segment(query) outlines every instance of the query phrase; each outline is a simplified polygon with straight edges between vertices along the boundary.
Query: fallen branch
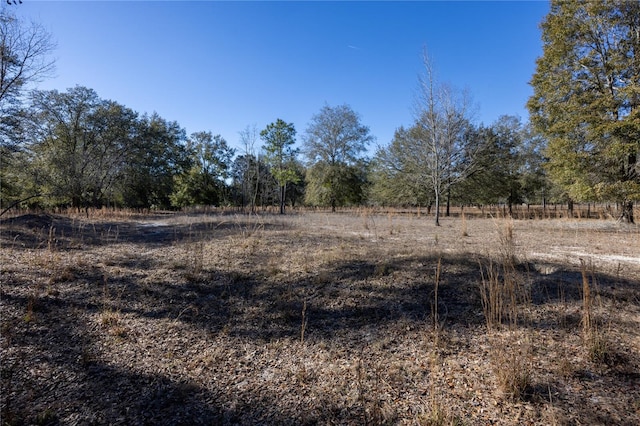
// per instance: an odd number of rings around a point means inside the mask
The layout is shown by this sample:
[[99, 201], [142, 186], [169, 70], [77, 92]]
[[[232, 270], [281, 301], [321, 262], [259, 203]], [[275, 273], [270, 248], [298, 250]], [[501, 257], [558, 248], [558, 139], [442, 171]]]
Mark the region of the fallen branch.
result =
[[21, 203], [29, 200], [33, 198], [39, 197], [42, 195], [40, 194], [36, 194], [20, 200], [16, 201], [3, 210], [0, 214], [0, 218], [2, 216], [6, 213], [11, 209], [17, 205]]

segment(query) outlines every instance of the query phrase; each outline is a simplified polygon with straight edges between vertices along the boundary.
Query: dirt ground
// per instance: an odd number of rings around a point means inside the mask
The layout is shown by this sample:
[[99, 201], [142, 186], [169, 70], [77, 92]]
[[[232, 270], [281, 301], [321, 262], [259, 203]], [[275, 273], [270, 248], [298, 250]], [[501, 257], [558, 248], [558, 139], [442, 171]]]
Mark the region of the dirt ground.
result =
[[[429, 216], [382, 214], [364, 210], [348, 213], [297, 213], [286, 215], [178, 214], [90, 216], [28, 214], [0, 220], [0, 287], [1, 421], [6, 425], [306, 424], [507, 425], [635, 425], [640, 424], [640, 227], [610, 220], [562, 219], [531, 220], [443, 218], [439, 228]], [[488, 323], [487, 282], [516, 287], [513, 303], [501, 299], [498, 322]]]

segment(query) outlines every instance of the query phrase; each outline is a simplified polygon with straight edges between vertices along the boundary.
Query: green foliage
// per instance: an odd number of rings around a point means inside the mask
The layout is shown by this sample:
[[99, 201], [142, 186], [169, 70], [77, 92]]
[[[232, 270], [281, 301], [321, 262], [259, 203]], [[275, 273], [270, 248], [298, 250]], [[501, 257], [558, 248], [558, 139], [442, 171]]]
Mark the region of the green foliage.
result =
[[265, 160], [271, 167], [271, 172], [280, 186], [284, 186], [295, 179], [295, 173], [291, 167], [291, 163], [298, 151], [294, 149], [296, 130], [292, 123], [287, 124], [282, 119], [277, 119], [277, 121], [268, 125], [260, 134], [261, 138], [265, 141], [264, 150], [266, 154]]
[[138, 208], [165, 208], [199, 204], [211, 205], [227, 202], [229, 194], [226, 181], [234, 152], [222, 137], [206, 132], [195, 133], [187, 141], [184, 130], [175, 122], [168, 122], [157, 115], [138, 117], [137, 113], [115, 102], [101, 99], [93, 90], [83, 87], [76, 87], [63, 93], [56, 91], [34, 91], [31, 97], [30, 113], [32, 120], [24, 126], [25, 140], [31, 140], [22, 149], [7, 145], [2, 145], [3, 158], [0, 176], [3, 180], [2, 191], [2, 205], [38, 194], [43, 196], [35, 200], [46, 206], [69, 206], [77, 208], [99, 207], [106, 204]]
[[386, 147], [379, 147], [372, 163], [370, 179], [372, 183], [370, 194], [370, 201], [378, 204], [389, 205], [431, 205], [433, 201], [433, 189], [430, 182], [427, 169], [420, 167], [415, 157], [410, 154], [420, 143], [416, 136], [415, 129], [405, 129], [401, 126], [395, 133], [392, 142]]
[[263, 147], [265, 154], [265, 161], [269, 165], [271, 173], [277, 182], [280, 188], [280, 213], [284, 215], [286, 192], [286, 185], [297, 181], [298, 177], [294, 166], [294, 162], [297, 152], [294, 148], [296, 131], [293, 123], [287, 123], [278, 118], [277, 121], [268, 125], [265, 129], [260, 132], [261, 137], [265, 143]]
[[330, 205], [334, 211], [337, 205], [354, 204], [362, 202], [366, 181], [366, 164], [360, 157], [374, 137], [369, 134], [369, 128], [360, 124], [360, 118], [347, 104], [335, 107], [324, 106], [318, 114], [314, 115], [306, 131], [304, 141], [304, 152], [309, 162], [310, 166], [307, 176], [308, 187], [305, 199], [309, 203], [315, 205]]
[[171, 206], [170, 196], [174, 191], [174, 176], [181, 174], [190, 167], [191, 160], [188, 155], [185, 145], [186, 137], [185, 132], [177, 122], [169, 122], [155, 114], [148, 116], [144, 116], [139, 120], [137, 135], [119, 186], [120, 204], [128, 207], [141, 208], [159, 208], [166, 209]]
[[367, 185], [367, 164], [364, 160], [352, 165], [344, 164], [337, 164], [331, 165], [324, 162], [317, 162], [308, 169], [306, 177], [307, 185], [305, 195], [305, 202], [310, 205], [319, 206], [335, 206], [358, 205], [364, 203]]
[[198, 132], [192, 134], [187, 143], [187, 151], [190, 156], [192, 165], [185, 173], [175, 176], [175, 184], [174, 191], [170, 197], [172, 205], [178, 207], [193, 205], [218, 205], [229, 200], [225, 180], [230, 176], [229, 171], [234, 151], [220, 135], [213, 136], [210, 132]]
[[0, 145], [0, 208], [3, 209], [16, 200], [20, 199], [20, 195], [21, 191], [20, 186], [20, 180], [19, 171], [24, 169], [18, 165], [20, 161], [19, 154], [16, 150], [4, 145]]
[[307, 191], [307, 186], [305, 178], [307, 170], [300, 160], [296, 159], [290, 164], [295, 175], [295, 179], [286, 186], [286, 198], [290, 203], [292, 207], [301, 204], [305, 201], [305, 195]]
[[27, 139], [25, 132], [29, 113], [23, 108], [26, 90], [30, 84], [40, 81], [51, 74], [54, 69], [54, 60], [49, 57], [55, 47], [50, 35], [38, 24], [25, 22], [5, 8], [0, 11], [0, 45], [2, 49], [0, 57], [0, 205], [2, 209], [21, 199], [31, 198], [38, 194], [38, 188], [34, 187], [33, 180], [29, 179], [31, 164], [25, 150], [25, 143]]
[[40, 192], [48, 195], [49, 201], [56, 204], [68, 204], [77, 208], [93, 206], [99, 207], [114, 196], [117, 181], [120, 177], [132, 148], [135, 137], [137, 113], [115, 102], [100, 99], [93, 90], [79, 86], [62, 93], [55, 91], [42, 91], [34, 92], [32, 99], [33, 122], [29, 129], [30, 138], [33, 142], [29, 147], [33, 174], [32, 180], [38, 187]]
[[474, 169], [469, 178], [457, 189], [464, 194], [458, 197], [465, 203], [483, 204], [506, 203], [510, 210], [513, 205], [526, 202], [527, 204], [542, 202], [545, 193], [549, 191], [543, 167], [544, 159], [542, 153], [546, 141], [529, 126], [522, 123], [518, 117], [510, 116], [502, 116], [489, 127], [482, 127], [475, 129], [469, 137], [477, 139], [477, 143], [483, 147], [478, 152]]
[[569, 197], [579, 201], [616, 201], [625, 206], [623, 217], [633, 222], [632, 202], [640, 197], [640, 71], [640, 2], [598, 0], [589, 2], [553, 1], [550, 13], [542, 24], [543, 56], [538, 59], [536, 72], [531, 80], [535, 92], [528, 104], [533, 124], [549, 141], [547, 152], [549, 159], [548, 169], [552, 179], [564, 188]]

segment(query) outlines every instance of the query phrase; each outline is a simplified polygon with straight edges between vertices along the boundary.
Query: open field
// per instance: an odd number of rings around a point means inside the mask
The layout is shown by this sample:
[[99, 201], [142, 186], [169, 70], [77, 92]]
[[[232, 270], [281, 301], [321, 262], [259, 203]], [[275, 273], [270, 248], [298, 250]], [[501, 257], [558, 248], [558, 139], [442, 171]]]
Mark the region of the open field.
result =
[[640, 228], [610, 220], [442, 218], [442, 227], [434, 227], [431, 216], [379, 215], [364, 211], [350, 214], [307, 213], [286, 215], [180, 214], [91, 217], [40, 214], [18, 216], [0, 221], [1, 411], [2, 424], [172, 424], [412, 424], [435, 425], [537, 424], [640, 425]]

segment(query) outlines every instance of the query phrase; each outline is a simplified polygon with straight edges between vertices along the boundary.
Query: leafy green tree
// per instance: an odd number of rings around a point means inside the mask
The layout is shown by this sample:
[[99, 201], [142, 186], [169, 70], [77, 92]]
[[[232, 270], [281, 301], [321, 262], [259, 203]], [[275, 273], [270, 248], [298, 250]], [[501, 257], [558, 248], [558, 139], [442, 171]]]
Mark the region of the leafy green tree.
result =
[[350, 205], [360, 205], [366, 201], [367, 191], [369, 183], [368, 176], [368, 161], [362, 159], [352, 164], [336, 164], [332, 166], [324, 162], [319, 162], [310, 167], [307, 171], [306, 175], [305, 202], [311, 205], [323, 205], [332, 207], [334, 213], [337, 205], [343, 206]]
[[228, 196], [226, 184], [231, 164], [231, 160], [235, 152], [220, 135], [213, 136], [211, 132], [197, 132], [192, 134], [187, 143], [187, 151], [191, 154], [192, 166], [186, 173], [176, 176], [174, 193], [170, 197], [173, 205], [179, 207], [191, 205], [216, 205], [228, 201]]
[[38, 194], [36, 189], [30, 186], [26, 178], [25, 172], [29, 167], [28, 156], [23, 150], [25, 142], [24, 126], [28, 116], [23, 104], [25, 92], [31, 84], [36, 83], [51, 75], [54, 69], [54, 61], [50, 56], [55, 47], [50, 36], [41, 25], [34, 23], [24, 23], [4, 7], [0, 12], [0, 205], [3, 209], [23, 200], [32, 198]]
[[508, 207], [509, 215], [513, 215], [513, 205], [522, 203], [524, 200], [522, 190], [521, 174], [524, 164], [524, 159], [521, 153], [521, 148], [523, 144], [522, 137], [522, 124], [519, 118], [514, 116], [501, 116], [492, 127], [494, 135], [492, 139], [491, 150], [492, 158], [494, 163], [492, 169], [492, 180], [493, 186], [501, 198], [506, 201]]
[[277, 182], [279, 187], [279, 194], [280, 214], [285, 214], [285, 209], [286, 188], [288, 183], [292, 183], [297, 181], [298, 177], [295, 170], [294, 162], [297, 152], [294, 148], [296, 131], [293, 123], [288, 123], [278, 118], [275, 123], [270, 124], [259, 133], [265, 143], [263, 149], [265, 152], [265, 160], [270, 167], [271, 173]]
[[546, 178], [543, 168], [544, 158], [542, 154], [544, 140], [527, 124], [523, 123], [519, 117], [504, 115], [489, 127], [482, 126], [473, 130], [469, 138], [476, 138], [479, 149], [477, 155], [474, 170], [456, 189], [455, 197], [462, 203], [485, 204], [506, 203], [511, 215], [515, 204], [539, 202], [544, 195]]
[[633, 223], [633, 203], [640, 198], [640, 3], [636, 1], [604, 0], [571, 2], [552, 0], [550, 12], [542, 24], [543, 54], [537, 61], [537, 68], [531, 83], [535, 92], [528, 103], [533, 124], [548, 140], [548, 168], [551, 178], [564, 189], [571, 198], [578, 201], [601, 200], [616, 201], [623, 207], [621, 218]]
[[68, 204], [76, 208], [98, 207], [112, 200], [117, 181], [122, 174], [136, 135], [137, 113], [115, 102], [100, 99], [94, 90], [78, 86], [63, 93], [56, 91], [35, 91], [32, 96], [32, 104], [33, 124], [30, 128], [30, 137], [33, 142], [29, 147], [31, 163], [35, 181], [43, 193], [48, 194], [49, 201], [55, 204]]
[[552, 193], [552, 185], [548, 178], [545, 168], [546, 161], [545, 152], [547, 141], [529, 122], [522, 129], [523, 138], [520, 155], [522, 156], [521, 184], [524, 201], [528, 204], [541, 204], [546, 208], [547, 201]]
[[407, 129], [400, 127], [395, 132], [393, 140], [387, 147], [379, 147], [374, 157], [371, 175], [372, 186], [369, 199], [373, 202], [385, 205], [395, 205], [430, 206], [433, 202], [433, 189], [427, 184], [430, 182], [427, 169], [420, 167], [410, 154], [419, 141], [415, 140], [415, 129]]
[[305, 179], [307, 172], [305, 165], [297, 158], [293, 160], [291, 166], [296, 178], [294, 179], [287, 185], [286, 192], [286, 199], [289, 200], [291, 207], [295, 207], [297, 205], [303, 204], [305, 199], [305, 195], [307, 191], [307, 185]]
[[323, 107], [319, 113], [313, 116], [305, 135], [303, 149], [309, 164], [309, 171], [307, 175], [308, 185], [306, 196], [306, 201], [311, 204], [321, 204], [330, 205], [334, 212], [337, 205], [360, 203], [362, 199], [366, 173], [361, 156], [366, 150], [368, 145], [373, 139], [369, 132], [369, 128], [361, 124], [359, 115], [347, 105], [333, 107], [327, 106]]
[[120, 195], [120, 204], [128, 207], [141, 208], [158, 208], [165, 209], [171, 207], [170, 196], [174, 191], [174, 176], [180, 175], [189, 169], [191, 160], [186, 149], [186, 137], [185, 130], [175, 121], [169, 122], [155, 113], [150, 116], [145, 115], [138, 120], [138, 131], [131, 152], [129, 153], [119, 191]]
[[521, 151], [523, 145], [522, 122], [518, 117], [510, 116], [501, 116], [492, 126], [482, 132], [484, 139], [483, 149], [478, 156], [477, 171], [469, 178], [474, 186], [467, 185], [465, 189], [475, 196], [475, 200], [482, 204], [506, 203], [510, 216], [513, 212], [513, 205], [523, 203], [524, 197], [521, 179], [524, 165], [524, 158]]
[[461, 204], [471, 204], [480, 205], [504, 202], [506, 198], [503, 193], [503, 185], [497, 182], [503, 174], [503, 169], [498, 158], [499, 148], [493, 126], [470, 126], [465, 136], [471, 145], [476, 147], [474, 167], [468, 172], [464, 179], [460, 180], [452, 190], [452, 199]]

